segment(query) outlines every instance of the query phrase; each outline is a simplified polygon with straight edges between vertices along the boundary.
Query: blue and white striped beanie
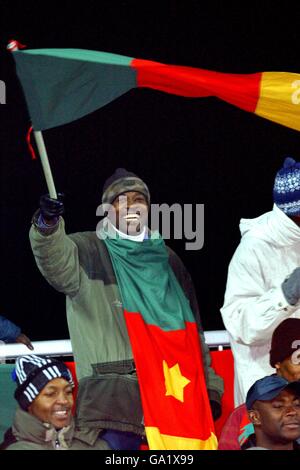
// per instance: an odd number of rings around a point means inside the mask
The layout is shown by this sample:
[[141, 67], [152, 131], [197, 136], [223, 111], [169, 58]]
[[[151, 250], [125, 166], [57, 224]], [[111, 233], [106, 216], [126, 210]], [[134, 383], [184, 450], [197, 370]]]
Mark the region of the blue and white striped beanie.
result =
[[53, 359], [45, 358], [33, 354], [18, 357], [15, 364], [14, 377], [13, 377], [17, 384], [17, 387], [14, 396], [22, 409], [26, 411], [31, 404], [41, 391], [50, 381], [60, 377], [69, 382], [72, 387], [74, 386], [72, 375], [70, 371], [64, 363]]
[[288, 216], [295, 216], [300, 215], [300, 162], [296, 162], [292, 157], [286, 157], [282, 168], [276, 174], [273, 192], [273, 199], [275, 204]]

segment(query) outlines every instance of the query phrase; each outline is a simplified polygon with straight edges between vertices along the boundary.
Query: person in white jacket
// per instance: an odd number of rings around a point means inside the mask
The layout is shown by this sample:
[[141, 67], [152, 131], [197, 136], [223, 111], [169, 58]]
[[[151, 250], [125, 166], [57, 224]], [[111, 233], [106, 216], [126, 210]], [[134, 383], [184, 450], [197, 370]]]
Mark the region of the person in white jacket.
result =
[[247, 392], [255, 381], [273, 372], [269, 362], [269, 354], [272, 334], [275, 328], [285, 319], [291, 317], [300, 318], [300, 164], [288, 156], [284, 162], [283, 168], [279, 170], [276, 176], [273, 192], [274, 202], [273, 210], [253, 219], [240, 219], [240, 229], [242, 237], [229, 265], [227, 282], [224, 303], [221, 312], [224, 324], [229, 334], [231, 346], [234, 358], [234, 368], [235, 378], [234, 389], [235, 407], [245, 402]]

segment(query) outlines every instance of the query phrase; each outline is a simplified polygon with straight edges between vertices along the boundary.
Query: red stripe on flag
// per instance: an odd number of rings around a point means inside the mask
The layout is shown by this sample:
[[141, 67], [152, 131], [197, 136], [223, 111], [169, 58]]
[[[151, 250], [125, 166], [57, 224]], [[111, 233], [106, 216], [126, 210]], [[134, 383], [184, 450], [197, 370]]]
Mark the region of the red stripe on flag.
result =
[[132, 59], [131, 66], [137, 71], [137, 86], [150, 88], [181, 96], [190, 97], [202, 97], [215, 96], [246, 111], [253, 112], [255, 111], [260, 91], [260, 84], [262, 73], [246, 74], [233, 74], [210, 71], [191, 67], [167, 65], [151, 61], [136, 59]]
[[[206, 440], [214, 429], [206, 387], [197, 327], [195, 323], [186, 322], [186, 328], [182, 330], [165, 331], [157, 326], [146, 324], [139, 313], [130, 313], [125, 311], [125, 317], [135, 360], [139, 382], [144, 414], [145, 426], [151, 426], [158, 427], [161, 433], [169, 435]], [[171, 395], [166, 395], [166, 388], [163, 364], [165, 360], [169, 368], [179, 365], [182, 376], [191, 381], [184, 388], [183, 394], [184, 398], [183, 402]]]

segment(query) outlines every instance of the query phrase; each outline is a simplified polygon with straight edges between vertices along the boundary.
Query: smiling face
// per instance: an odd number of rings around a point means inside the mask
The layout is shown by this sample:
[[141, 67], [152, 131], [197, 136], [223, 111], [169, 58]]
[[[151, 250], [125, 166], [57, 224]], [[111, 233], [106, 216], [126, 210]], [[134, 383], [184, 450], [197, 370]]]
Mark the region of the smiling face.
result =
[[52, 380], [46, 385], [28, 408], [28, 412], [33, 415], [41, 421], [51, 424], [57, 429], [59, 429], [69, 425], [71, 418], [71, 412], [73, 404], [72, 386], [63, 378], [57, 378]]
[[142, 232], [143, 229], [147, 223], [148, 213], [148, 207], [146, 198], [143, 194], [135, 191], [131, 191], [120, 195], [112, 202], [112, 208], [109, 213], [109, 217], [112, 223], [122, 232], [129, 235], [137, 235]]
[[271, 449], [292, 448], [293, 442], [300, 437], [300, 399], [297, 393], [291, 388], [286, 388], [273, 399], [266, 401], [256, 401], [253, 406], [253, 410], [249, 411], [250, 420], [254, 424], [257, 442], [257, 446], [265, 447]]

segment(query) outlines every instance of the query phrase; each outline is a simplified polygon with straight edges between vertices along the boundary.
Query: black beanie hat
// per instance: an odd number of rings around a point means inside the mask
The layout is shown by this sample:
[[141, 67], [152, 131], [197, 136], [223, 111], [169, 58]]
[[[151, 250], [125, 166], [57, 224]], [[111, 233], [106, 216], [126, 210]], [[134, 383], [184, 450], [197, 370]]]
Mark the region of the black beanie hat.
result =
[[50, 358], [44, 358], [33, 354], [17, 357], [15, 365], [14, 375], [13, 377], [17, 384], [14, 396], [23, 410], [27, 411], [28, 408], [41, 391], [50, 381], [60, 377], [69, 382], [72, 387], [75, 385], [70, 371], [64, 363]]
[[296, 318], [288, 318], [280, 323], [274, 331], [272, 337], [271, 343], [270, 358], [270, 364], [273, 368], [277, 362], [280, 362], [292, 355], [298, 348], [292, 347], [294, 341], [299, 340], [300, 343], [300, 319]]
[[139, 192], [143, 194], [147, 201], [149, 207], [150, 203], [150, 193], [148, 188], [146, 184], [138, 176], [131, 172], [130, 172], [123, 168], [118, 168], [104, 183], [102, 199], [102, 203], [105, 204], [105, 203], [112, 204], [115, 199], [120, 195], [126, 192], [133, 191]]

